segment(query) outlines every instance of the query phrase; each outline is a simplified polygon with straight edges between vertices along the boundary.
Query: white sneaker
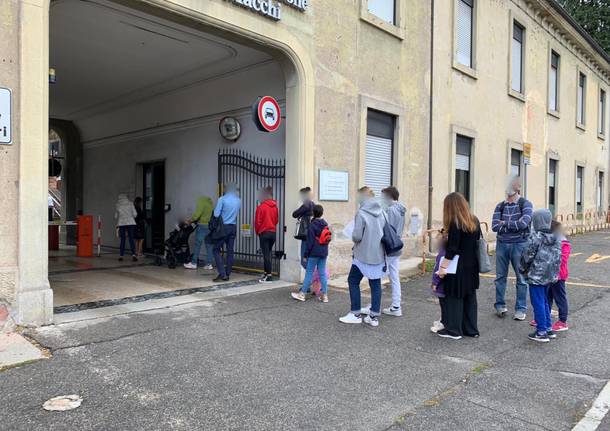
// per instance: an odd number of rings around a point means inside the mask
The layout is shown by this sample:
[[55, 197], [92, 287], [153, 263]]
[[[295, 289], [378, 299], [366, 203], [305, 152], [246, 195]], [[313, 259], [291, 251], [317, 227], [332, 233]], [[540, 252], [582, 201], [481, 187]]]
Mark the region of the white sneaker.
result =
[[436, 333], [440, 330], [444, 329], [444, 325], [439, 321], [434, 321], [432, 327], [430, 328], [431, 332]]
[[306, 295], [299, 291], [297, 292], [293, 292], [291, 293], [291, 297], [296, 300], [301, 302], [305, 302], [306, 300]]
[[339, 318], [340, 323], [351, 324], [358, 324], [362, 323], [362, 318], [361, 316], [357, 316], [352, 312], [350, 312], [344, 316]]
[[364, 318], [364, 323], [365, 323], [373, 327], [375, 327], [379, 326], [379, 321], [377, 317], [376, 316], [372, 316], [368, 315]]
[[370, 303], [368, 306], [362, 307], [360, 313], [364, 315], [368, 315], [370, 314], [370, 310], [371, 306]]
[[184, 264], [184, 268], [188, 269], [195, 270], [197, 269], [197, 265], [192, 263], [193, 262], [189, 262]]
[[202, 268], [205, 270], [213, 270], [213, 266], [211, 264], [207, 264]]
[[385, 308], [382, 310], [383, 314], [389, 315], [391, 316], [400, 317], [402, 316], [402, 312], [401, 308], [396, 308], [392, 306], [392, 307]]

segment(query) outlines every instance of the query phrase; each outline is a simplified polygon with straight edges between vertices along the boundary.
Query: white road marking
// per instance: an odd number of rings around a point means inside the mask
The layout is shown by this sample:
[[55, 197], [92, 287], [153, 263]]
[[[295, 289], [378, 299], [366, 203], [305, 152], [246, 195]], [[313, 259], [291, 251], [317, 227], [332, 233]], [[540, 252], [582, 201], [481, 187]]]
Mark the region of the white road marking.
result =
[[571, 431], [595, 431], [599, 426], [610, 409], [610, 380], [602, 390], [594, 402], [592, 406], [578, 423]]

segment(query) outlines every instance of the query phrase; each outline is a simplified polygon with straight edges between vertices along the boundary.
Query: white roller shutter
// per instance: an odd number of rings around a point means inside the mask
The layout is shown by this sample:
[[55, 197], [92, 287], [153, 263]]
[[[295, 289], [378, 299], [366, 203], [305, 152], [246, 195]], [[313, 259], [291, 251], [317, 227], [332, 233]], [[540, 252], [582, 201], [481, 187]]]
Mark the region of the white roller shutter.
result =
[[470, 156], [461, 154], [457, 154], [456, 157], [456, 169], [458, 170], [469, 171], [470, 169]]
[[472, 67], [472, 50], [473, 16], [473, 7], [471, 1], [458, 0], [457, 9], [457, 58], [458, 62], [468, 67]]
[[393, 149], [392, 140], [390, 139], [367, 135], [366, 139], [365, 168], [365, 184], [369, 187], [374, 190], [376, 196], [381, 196], [381, 190], [391, 185], [392, 181], [392, 151]]

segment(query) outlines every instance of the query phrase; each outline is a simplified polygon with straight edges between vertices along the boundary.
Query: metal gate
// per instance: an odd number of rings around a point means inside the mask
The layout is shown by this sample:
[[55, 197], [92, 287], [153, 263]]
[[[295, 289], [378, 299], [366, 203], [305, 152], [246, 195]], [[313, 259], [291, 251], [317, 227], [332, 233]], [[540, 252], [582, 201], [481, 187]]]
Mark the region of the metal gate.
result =
[[237, 222], [237, 234], [235, 248], [234, 268], [252, 271], [262, 271], [263, 265], [263, 259], [258, 239], [254, 230], [254, 221], [255, 211], [258, 204], [258, 193], [261, 188], [268, 186], [273, 187], [273, 195], [278, 204], [279, 218], [276, 241], [273, 256], [273, 273], [279, 276], [280, 262], [285, 256], [284, 248], [285, 238], [285, 160], [256, 157], [241, 150], [225, 149], [218, 152], [218, 173], [219, 191], [221, 195], [226, 184], [236, 184], [239, 188], [242, 202], [241, 209]]

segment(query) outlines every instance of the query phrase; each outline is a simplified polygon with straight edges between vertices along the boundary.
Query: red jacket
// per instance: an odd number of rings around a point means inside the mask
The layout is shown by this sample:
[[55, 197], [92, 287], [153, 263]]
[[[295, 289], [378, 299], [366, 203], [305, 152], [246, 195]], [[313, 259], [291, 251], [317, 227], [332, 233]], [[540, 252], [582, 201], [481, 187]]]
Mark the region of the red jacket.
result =
[[276, 232], [276, 227], [279, 220], [279, 214], [276, 201], [272, 199], [267, 199], [256, 208], [254, 225], [256, 234], [259, 235], [265, 232]]

